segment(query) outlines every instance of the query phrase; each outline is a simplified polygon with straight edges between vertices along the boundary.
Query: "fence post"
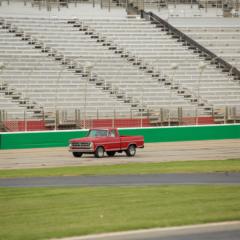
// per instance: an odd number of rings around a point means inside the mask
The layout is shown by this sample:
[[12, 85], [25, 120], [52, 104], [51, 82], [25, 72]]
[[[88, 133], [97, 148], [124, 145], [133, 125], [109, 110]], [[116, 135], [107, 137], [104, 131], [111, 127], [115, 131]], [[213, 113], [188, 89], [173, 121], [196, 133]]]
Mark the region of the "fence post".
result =
[[178, 107], [178, 117], [179, 125], [182, 125], [182, 120], [183, 116], [182, 107]]
[[24, 110], [24, 131], [27, 131], [27, 120], [26, 117], [27, 119], [26, 114], [26, 110]]
[[225, 106], [224, 111], [224, 124], [226, 124], [228, 119], [228, 106]]
[[4, 110], [0, 110], [0, 128], [1, 130], [4, 126]]
[[97, 107], [97, 121], [99, 118], [99, 109]]
[[115, 108], [113, 112], [112, 122], [112, 126], [114, 129], [115, 123]]
[[59, 129], [58, 128], [59, 122], [59, 110], [56, 110], [55, 115], [55, 130]]
[[160, 108], [159, 114], [160, 124], [162, 127], [164, 119], [164, 115], [163, 108]]
[[78, 122], [78, 110], [76, 108], [74, 112], [75, 114], [74, 113], [75, 120], [74, 118], [75, 122], [75, 124], [77, 128]]
[[168, 126], [172, 125], [171, 124], [171, 108], [168, 108], [168, 112], [169, 110], [168, 115]]
[[42, 119], [45, 126], [45, 112], [43, 106], [42, 108]]
[[4, 110], [0, 110], [0, 122], [3, 122], [4, 118]]
[[78, 123], [80, 128], [82, 128], [81, 121], [82, 117], [81, 110], [79, 109], [77, 110], [78, 114]]
[[76, 109], [76, 125], [78, 128], [82, 128], [81, 119], [81, 110], [80, 109]]
[[215, 121], [215, 110], [213, 106], [212, 111], [212, 113], [211, 113], [214, 123]]
[[195, 109], [195, 125], [198, 125], [198, 106], [196, 104]]
[[236, 107], [232, 107], [231, 115], [233, 116], [230, 116], [234, 119], [233, 123], [237, 123], [237, 112]]
[[151, 110], [147, 109], [147, 113], [148, 125], [150, 121], [150, 111]]

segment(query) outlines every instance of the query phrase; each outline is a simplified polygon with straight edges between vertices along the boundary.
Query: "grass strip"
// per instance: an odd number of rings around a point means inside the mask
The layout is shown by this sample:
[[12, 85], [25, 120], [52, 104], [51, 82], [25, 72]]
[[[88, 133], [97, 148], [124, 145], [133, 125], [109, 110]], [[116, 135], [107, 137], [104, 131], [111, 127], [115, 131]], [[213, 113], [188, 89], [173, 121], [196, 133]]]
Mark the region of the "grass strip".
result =
[[216, 172], [240, 172], [240, 159], [233, 160], [221, 160], [199, 161], [187, 161], [175, 162], [153, 163], [133, 163], [113, 165], [89, 166], [60, 167], [56, 168], [27, 169], [5, 170], [0, 170], [0, 178], [28, 177], [38, 177], [61, 176], [69, 176], [92, 175], [114, 175], [137, 174], [147, 174], [170, 173], [196, 173], [203, 172], [201, 173]]
[[33, 240], [71, 236], [83, 235], [95, 233], [118, 231], [158, 227], [176, 226], [194, 224], [236, 220], [240, 220], [240, 207], [239, 203], [240, 195], [240, 186], [181, 186], [158, 186], [136, 187], [101, 187], [79, 188], [0, 188], [0, 239], [9, 240]]

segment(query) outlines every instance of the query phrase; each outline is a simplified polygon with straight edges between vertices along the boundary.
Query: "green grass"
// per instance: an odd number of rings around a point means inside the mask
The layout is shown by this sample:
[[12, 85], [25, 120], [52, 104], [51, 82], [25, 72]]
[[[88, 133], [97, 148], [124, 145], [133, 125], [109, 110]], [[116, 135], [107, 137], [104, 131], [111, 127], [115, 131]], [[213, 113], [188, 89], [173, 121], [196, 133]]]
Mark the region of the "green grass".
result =
[[240, 186], [213, 186], [157, 186], [135, 187], [101, 187], [79, 188], [0, 188], [0, 239], [9, 240], [31, 240], [44, 239], [58, 237], [82, 235], [94, 233], [146, 228], [171, 226], [234, 220], [240, 220]]
[[61, 176], [69, 176], [92, 175], [107, 175], [140, 174], [146, 174], [169, 173], [186, 173], [209, 172], [240, 172], [240, 158], [235, 160], [223, 160], [201, 161], [192, 161], [176, 162], [154, 163], [135, 163], [112, 165], [90, 166], [81, 166], [67, 167], [53, 168], [31, 169], [5, 170], [0, 170], [0, 178], [27, 177], [34, 177]]

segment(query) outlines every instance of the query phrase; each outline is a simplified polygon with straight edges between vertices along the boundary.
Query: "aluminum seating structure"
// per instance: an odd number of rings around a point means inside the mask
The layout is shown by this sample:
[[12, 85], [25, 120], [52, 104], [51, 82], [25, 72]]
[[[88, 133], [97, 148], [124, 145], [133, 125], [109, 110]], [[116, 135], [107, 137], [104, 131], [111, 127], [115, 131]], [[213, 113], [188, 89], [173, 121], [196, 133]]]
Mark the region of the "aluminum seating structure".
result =
[[[99, 20], [85, 20], [84, 23], [99, 32], [109, 40], [136, 56], [142, 59], [155, 68], [170, 76], [174, 74], [174, 80], [205, 100], [212, 106], [223, 106], [227, 104], [232, 105], [239, 105], [240, 99], [240, 86], [233, 78], [229, 72], [224, 72], [215, 65], [214, 61], [205, 61], [204, 57], [199, 57], [198, 53], [195, 53], [184, 46], [161, 28], [156, 28], [155, 25], [143, 20], [132, 20], [132, 24], [126, 21], [112, 21], [97, 19]], [[199, 63], [204, 61], [207, 66], [201, 73], [199, 67]], [[171, 64], [178, 64], [179, 66], [175, 73], [171, 68]]]
[[[132, 99], [135, 99], [139, 107], [143, 107], [144, 110], [149, 109], [159, 111], [159, 107], [174, 107], [183, 106], [193, 108], [194, 104], [178, 95], [172, 90], [152, 77], [152, 74], [141, 70], [139, 66], [135, 66], [125, 59], [111, 50], [107, 42], [98, 41], [89, 34], [74, 27], [64, 19], [46, 19], [8, 18], [7, 21], [17, 28], [25, 34], [33, 38], [38, 39], [39, 43], [43, 43], [45, 48], [51, 49], [51, 51], [63, 61], [78, 59], [77, 67], [82, 68], [85, 62], [91, 62], [94, 66], [92, 71], [92, 75], [97, 76], [95, 83], [102, 89], [107, 89], [114, 90], [115, 87], [118, 91], [117, 95], [122, 93], [124, 98], [128, 97]], [[133, 28], [136, 26], [144, 24], [149, 25], [147, 21], [120, 19], [118, 20], [113, 20], [113, 23], [117, 22], [122, 23]], [[112, 19], [107, 20], [110, 24]], [[152, 35], [156, 35], [154, 31]]]
[[212, 7], [210, 6], [202, 8], [195, 2], [183, 4], [175, 1], [175, 5], [174, 3], [170, 3], [167, 0], [165, 4], [165, 0], [161, 0], [155, 1], [151, 0], [147, 0], [147, 4], [144, 5], [146, 11], [150, 11], [153, 12], [161, 17], [165, 19], [170, 18], [185, 18], [194, 17], [201, 18], [210, 17], [219, 18], [223, 17], [224, 13], [222, 8], [218, 7]]
[[207, 27], [207, 26], [203, 27], [199, 26], [180, 27], [180, 30], [210, 50], [230, 63], [234, 66], [240, 69], [240, 25], [238, 26], [225, 27], [223, 26], [211, 26]]
[[[115, 95], [109, 95], [113, 98], [133, 99], [138, 103], [138, 107], [153, 109], [158, 111], [161, 107], [171, 107], [184, 106], [190, 109], [202, 102], [207, 106], [220, 106], [228, 104], [234, 105], [239, 103], [239, 88], [226, 73], [221, 72], [215, 65], [208, 62], [208, 66], [201, 74], [198, 68], [199, 61], [204, 61], [199, 56], [183, 46], [165, 32], [155, 27], [148, 21], [137, 19], [82, 19], [70, 21], [66, 19], [7, 18], [7, 23], [11, 24], [11, 28], [20, 33], [25, 37], [35, 42], [35, 48], [29, 47], [35, 51], [38, 45], [41, 51], [46, 49], [46, 53], [37, 52], [43, 57], [58, 67], [56, 71], [52, 69], [28, 72], [29, 75], [36, 79], [38, 74], [52, 81], [48, 88], [44, 89], [44, 99], [48, 99], [46, 105], [50, 103], [60, 106], [59, 101], [66, 92], [71, 73], [76, 79], [81, 78], [74, 73], [78, 68], [82, 73], [84, 62], [90, 62], [94, 64], [91, 85], [94, 89], [99, 85], [99, 92], [108, 95], [116, 90]], [[75, 66], [72, 71], [60, 68], [62, 62], [69, 62]], [[179, 68], [174, 71], [170, 68], [172, 64], [179, 64]], [[62, 105], [62, 107], [72, 106], [73, 101]], [[38, 79], [33, 85], [39, 91]], [[77, 87], [75, 81], [70, 92]], [[52, 55], [56, 60], [51, 59], [48, 55]], [[28, 92], [25, 85], [22, 90]], [[43, 95], [39, 94], [44, 103]], [[48, 94], [48, 91], [52, 92], [56, 94]], [[111, 104], [117, 106], [118, 102]], [[19, 75], [19, 70], [14, 76]], [[61, 70], [61, 78], [58, 76]], [[84, 89], [84, 85], [78, 88]], [[34, 95], [38, 91], [32, 91]], [[61, 89], [59, 83], [63, 84]], [[93, 105], [96, 106], [96, 100]], [[131, 108], [131, 104], [127, 105]]]
[[13, 118], [13, 117], [18, 118], [23, 118], [24, 116], [24, 112], [22, 107], [18, 105], [19, 104], [15, 102], [8, 98], [1, 92], [0, 95], [0, 102], [1, 110], [8, 113], [8, 117]]
[[[53, 111], [56, 109], [66, 109], [74, 113], [73, 109], [79, 109], [83, 115], [84, 105], [87, 109], [87, 115], [95, 118], [99, 110], [100, 117], [113, 116], [114, 110], [118, 110], [119, 115], [129, 116], [132, 108], [130, 103], [126, 103], [121, 99], [117, 99], [114, 95], [110, 95], [102, 90], [97, 88], [95, 84], [91, 84], [87, 79], [77, 74], [52, 58], [48, 56], [48, 53], [44, 53], [28, 42], [21, 40], [25, 36], [19, 37], [15, 36], [16, 32], [13, 32], [3, 24], [0, 30], [0, 62], [6, 63], [6, 68], [1, 74], [1, 78], [8, 87], [1, 94], [1, 98], [5, 101], [0, 106], [1, 110], [7, 110], [10, 116], [18, 118], [19, 116], [23, 117], [23, 106], [19, 106], [19, 101], [14, 101], [13, 97], [5, 93], [12, 89], [21, 94], [22, 99], [30, 101], [36, 105], [38, 109], [45, 109], [45, 111]], [[32, 117], [38, 117], [32, 108]]]

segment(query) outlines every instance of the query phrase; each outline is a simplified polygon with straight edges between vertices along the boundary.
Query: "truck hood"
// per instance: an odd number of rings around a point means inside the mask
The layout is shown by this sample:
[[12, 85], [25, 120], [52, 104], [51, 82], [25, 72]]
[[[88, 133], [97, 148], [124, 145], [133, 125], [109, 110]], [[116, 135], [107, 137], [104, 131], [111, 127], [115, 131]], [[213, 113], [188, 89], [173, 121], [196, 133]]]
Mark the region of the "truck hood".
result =
[[81, 138], [71, 139], [70, 141], [71, 143], [86, 142], [97, 142], [99, 138], [100, 141], [100, 138], [92, 137], [83, 137], [85, 138]]

